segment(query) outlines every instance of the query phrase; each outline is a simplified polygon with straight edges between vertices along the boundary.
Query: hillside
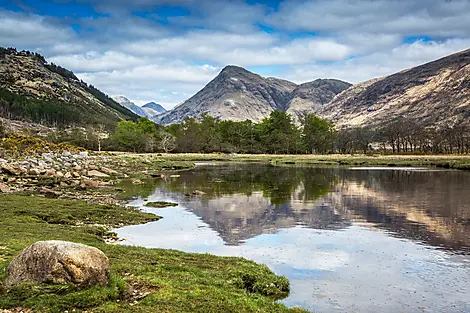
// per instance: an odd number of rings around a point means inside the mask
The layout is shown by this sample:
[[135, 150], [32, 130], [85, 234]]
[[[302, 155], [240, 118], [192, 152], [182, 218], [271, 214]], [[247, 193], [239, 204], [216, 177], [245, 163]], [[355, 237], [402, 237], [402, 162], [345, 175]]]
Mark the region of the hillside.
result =
[[5, 118], [18, 119], [49, 125], [79, 125], [104, 124], [111, 127], [121, 120], [126, 119], [136, 119], [137, 115], [124, 108], [96, 88], [81, 81], [70, 71], [53, 64], [48, 64], [42, 56], [28, 51], [18, 52], [14, 49], [8, 49], [0, 48], [0, 116]]
[[296, 87], [292, 93], [292, 97], [287, 106], [288, 107], [287, 112], [291, 114], [292, 116], [297, 117], [306, 111], [316, 113], [322, 110], [324, 106], [333, 100], [336, 95], [352, 86], [352, 85], [343, 81], [332, 79], [318, 79], [314, 81], [302, 84]]
[[[293, 93], [299, 86], [291, 82], [275, 78], [265, 78], [240, 67], [234, 66], [226, 66], [219, 75], [210, 82], [194, 96], [172, 110], [155, 117], [156, 121], [163, 124], [179, 123], [183, 121], [185, 117], [197, 117], [206, 112], [213, 116], [220, 119], [238, 121], [248, 120], [259, 122], [274, 110], [289, 111], [289, 105], [296, 104], [291, 111], [294, 115], [300, 113], [300, 107], [296, 105], [300, 101], [292, 101], [298, 96], [304, 96], [302, 109], [313, 113], [318, 98], [325, 99], [332, 98], [331, 93], [335, 88], [328, 90], [325, 95], [323, 86], [311, 85], [306, 85], [301, 88], [306, 92]], [[342, 83], [339, 92], [350, 86], [346, 83]], [[308, 99], [310, 95], [314, 95], [313, 100]], [[310, 106], [306, 103], [310, 100]], [[310, 88], [315, 90], [306, 90]]]
[[420, 66], [415, 67], [389, 76], [371, 80], [354, 86], [336, 96], [334, 100], [323, 108], [320, 112], [321, 116], [329, 119], [340, 127], [357, 126], [367, 126], [384, 124], [400, 118], [405, 118], [422, 125], [453, 125], [461, 122], [469, 124], [470, 120], [470, 49]]

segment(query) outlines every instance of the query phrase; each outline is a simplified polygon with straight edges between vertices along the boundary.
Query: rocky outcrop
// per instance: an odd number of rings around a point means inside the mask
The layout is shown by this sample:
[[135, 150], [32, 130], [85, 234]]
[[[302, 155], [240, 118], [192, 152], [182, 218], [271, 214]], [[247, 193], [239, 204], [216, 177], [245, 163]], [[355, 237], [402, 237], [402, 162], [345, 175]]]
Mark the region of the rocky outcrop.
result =
[[27, 248], [9, 264], [6, 275], [5, 286], [9, 288], [28, 282], [44, 283], [69, 284], [79, 287], [87, 287], [99, 284], [104, 285], [108, 285], [110, 274], [110, 267], [108, 258], [99, 249], [80, 244], [61, 241], [39, 241]]
[[354, 86], [341, 93], [337, 96], [319, 112], [321, 116], [329, 119], [340, 127], [381, 125], [400, 118], [405, 118], [422, 125], [430, 125], [437, 126], [447, 124], [451, 126], [459, 123], [470, 124], [470, 49], [420, 66], [415, 67], [389, 76], [371, 80]]
[[[315, 108], [313, 104], [318, 102], [317, 98], [325, 99], [332, 98], [331, 93], [336, 88], [325, 88], [321, 83], [306, 84], [298, 86], [294, 83], [285, 80], [274, 78], [266, 78], [250, 72], [243, 68], [235, 66], [226, 66], [220, 74], [195, 95], [172, 110], [155, 117], [154, 120], [162, 124], [180, 123], [187, 117], [198, 117], [205, 113], [219, 119], [238, 121], [250, 120], [255, 122], [259, 122], [274, 110], [289, 111], [289, 107], [293, 98], [299, 96], [303, 100], [310, 101], [310, 106], [305, 103], [301, 107], [295, 101], [295, 106], [290, 112], [296, 115], [302, 109], [312, 113]], [[322, 95], [323, 90], [327, 90], [327, 95]], [[308, 91], [309, 88], [318, 89], [314, 91]], [[293, 93], [300, 87], [298, 94]], [[342, 84], [347, 87], [347, 83]]]

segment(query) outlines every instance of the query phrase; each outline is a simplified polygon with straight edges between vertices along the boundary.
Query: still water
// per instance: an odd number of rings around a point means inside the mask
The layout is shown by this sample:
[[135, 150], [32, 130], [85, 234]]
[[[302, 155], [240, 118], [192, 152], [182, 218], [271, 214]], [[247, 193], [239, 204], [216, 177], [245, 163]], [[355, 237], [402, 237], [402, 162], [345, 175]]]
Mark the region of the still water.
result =
[[[163, 217], [160, 221], [141, 225], [125, 227], [117, 230], [118, 236], [126, 238], [123, 244], [172, 249], [225, 256], [239, 256], [266, 264], [277, 274], [286, 276], [291, 281], [291, 295], [282, 302], [289, 306], [299, 306], [314, 312], [446, 312], [470, 312], [470, 172], [438, 171], [418, 169], [366, 168], [359, 169], [278, 167], [256, 164], [232, 165], [202, 165], [191, 171], [180, 173], [179, 177], [167, 177], [149, 181], [144, 184], [125, 188], [127, 194], [139, 197], [129, 205], [140, 206]], [[143, 207], [147, 201], [176, 201], [180, 206], [160, 209], [152, 209]]]

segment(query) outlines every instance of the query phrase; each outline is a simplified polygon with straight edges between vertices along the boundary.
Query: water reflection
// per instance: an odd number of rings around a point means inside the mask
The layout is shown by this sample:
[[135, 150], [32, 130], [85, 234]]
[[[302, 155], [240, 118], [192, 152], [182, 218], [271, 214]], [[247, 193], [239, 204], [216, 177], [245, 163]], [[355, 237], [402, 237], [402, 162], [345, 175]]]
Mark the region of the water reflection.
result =
[[[243, 256], [268, 265], [278, 274], [286, 275], [292, 282], [292, 294], [284, 303], [324, 312], [470, 312], [468, 301], [470, 274], [470, 192], [470, 173], [446, 171], [370, 170], [356, 170], [325, 168], [284, 168], [261, 165], [229, 165], [223, 166], [206, 166], [182, 173], [180, 177], [166, 177], [148, 182], [144, 186], [127, 189], [131, 193], [151, 200], [177, 201], [180, 207], [152, 210], [165, 218], [161, 221], [144, 225], [126, 227], [119, 230], [119, 235], [128, 239], [127, 244], [133, 244], [223, 255]], [[138, 199], [132, 205], [142, 205], [145, 201]]]

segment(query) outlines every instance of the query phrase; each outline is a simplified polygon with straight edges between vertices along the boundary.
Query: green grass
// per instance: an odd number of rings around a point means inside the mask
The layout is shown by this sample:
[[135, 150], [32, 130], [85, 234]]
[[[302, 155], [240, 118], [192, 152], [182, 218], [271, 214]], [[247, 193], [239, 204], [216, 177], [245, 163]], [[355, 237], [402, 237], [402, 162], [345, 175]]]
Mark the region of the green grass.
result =
[[241, 154], [237, 155], [227, 154], [163, 154], [159, 159], [171, 162], [247, 162], [259, 162], [270, 163], [277, 166], [295, 165], [330, 166], [403, 166], [438, 167], [463, 170], [470, 170], [470, 156], [464, 155], [383, 155], [379, 154], [369, 155], [358, 154], [354, 155], [339, 154], [329, 155], [270, 155], [266, 154], [254, 155]]
[[155, 208], [162, 208], [176, 206], [179, 204], [175, 203], [161, 201], [158, 201], [156, 202], [149, 202], [145, 204], [145, 206]]
[[[148, 222], [159, 219], [155, 215], [144, 213], [131, 208], [112, 206], [89, 205], [83, 202], [14, 195], [0, 195], [0, 308], [9, 309], [14, 308], [31, 309], [35, 312], [64, 312], [65, 310], [79, 312], [199, 312], [305, 312], [299, 309], [290, 309], [273, 301], [287, 296], [290, 284], [286, 278], [274, 275], [267, 267], [244, 259], [231, 257], [218, 257], [206, 254], [190, 254], [172, 250], [150, 249], [105, 244], [103, 238], [111, 227]], [[8, 262], [23, 249], [36, 241], [53, 239], [70, 241], [87, 244], [99, 248], [109, 257], [111, 264], [111, 280], [109, 286], [80, 290], [65, 285], [23, 285], [7, 291], [2, 287]]]

